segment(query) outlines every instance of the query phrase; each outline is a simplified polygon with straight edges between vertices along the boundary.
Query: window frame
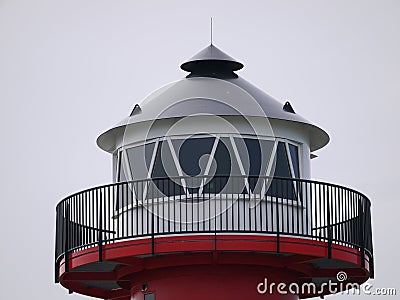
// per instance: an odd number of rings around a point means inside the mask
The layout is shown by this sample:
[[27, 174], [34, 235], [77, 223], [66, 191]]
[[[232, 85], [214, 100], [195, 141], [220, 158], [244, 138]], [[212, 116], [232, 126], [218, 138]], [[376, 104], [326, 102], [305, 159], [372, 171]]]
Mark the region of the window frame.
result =
[[[203, 176], [208, 176], [212, 162], [215, 156], [216, 149], [222, 138], [228, 138], [232, 147], [234, 156], [239, 167], [240, 172], [242, 176], [246, 176], [241, 158], [234, 138], [274, 141], [274, 143], [267, 166], [264, 173], [260, 172], [260, 177], [266, 176], [271, 173], [274, 162], [276, 160], [278, 143], [283, 142], [285, 146], [290, 171], [292, 179], [301, 179], [303, 174], [303, 162], [302, 158], [303, 148], [303, 143], [297, 142], [287, 138], [264, 136], [257, 136], [249, 134], [203, 134], [181, 135], [165, 136], [128, 144], [123, 146], [117, 150], [117, 159], [116, 182], [120, 182], [120, 175], [122, 163], [124, 164], [124, 168], [128, 169], [127, 174], [127, 181], [147, 179], [152, 179], [151, 175], [153, 171], [158, 148], [161, 141], [166, 141], [174, 161], [175, 166], [179, 176], [184, 176], [180, 165], [179, 160], [172, 143], [173, 140], [182, 140], [196, 138], [205, 138], [214, 137], [214, 141], [207, 164], [206, 169]], [[131, 148], [143, 146], [151, 143], [155, 143], [146, 178], [133, 178], [130, 167], [127, 150]], [[296, 178], [292, 159], [289, 147], [289, 144], [297, 147], [299, 178]], [[190, 197], [193, 196], [188, 190], [185, 178], [181, 178], [181, 184], [185, 192], [182, 196]], [[253, 198], [253, 193], [250, 188], [248, 180], [244, 177], [244, 184], [251, 198]], [[199, 188], [197, 197], [201, 197], [205, 184], [204, 182]], [[147, 186], [146, 184], [141, 198], [146, 200], [147, 194]], [[263, 196], [266, 192], [265, 185], [262, 186], [261, 193]], [[137, 199], [136, 190], [133, 188], [134, 198]], [[118, 210], [129, 209], [127, 208], [119, 208]], [[138, 200], [135, 205], [139, 205]], [[295, 194], [298, 194], [297, 189]]]

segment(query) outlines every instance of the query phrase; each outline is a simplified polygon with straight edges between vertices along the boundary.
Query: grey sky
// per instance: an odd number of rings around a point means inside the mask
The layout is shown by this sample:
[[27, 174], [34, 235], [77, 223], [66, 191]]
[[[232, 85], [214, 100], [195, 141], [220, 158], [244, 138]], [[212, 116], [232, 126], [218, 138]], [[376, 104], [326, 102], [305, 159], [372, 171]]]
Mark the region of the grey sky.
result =
[[[96, 147], [95, 140], [100, 133], [129, 114], [134, 105], [154, 90], [186, 75], [178, 66], [209, 43], [209, 18], [214, 17], [214, 44], [246, 65], [239, 74], [282, 102], [289, 100], [298, 113], [325, 129], [331, 135], [331, 141], [312, 163], [312, 178], [353, 187], [369, 196], [372, 202], [376, 273], [375, 287], [396, 287], [399, 293], [397, 252], [400, 247], [398, 231], [400, 202], [397, 192], [400, 176], [398, 111], [400, 107], [400, 1], [377, 0], [373, 1], [199, 1], [192, 3], [185, 1], [110, 1], [0, 0], [0, 135], [1, 139], [0, 260], [0, 299], [83, 299], [79, 294], [69, 295], [61, 286], [53, 284], [54, 205], [62, 198], [79, 190], [111, 181], [111, 157]], [[343, 299], [347, 296], [333, 296], [329, 299]], [[372, 295], [354, 299], [375, 299]]]

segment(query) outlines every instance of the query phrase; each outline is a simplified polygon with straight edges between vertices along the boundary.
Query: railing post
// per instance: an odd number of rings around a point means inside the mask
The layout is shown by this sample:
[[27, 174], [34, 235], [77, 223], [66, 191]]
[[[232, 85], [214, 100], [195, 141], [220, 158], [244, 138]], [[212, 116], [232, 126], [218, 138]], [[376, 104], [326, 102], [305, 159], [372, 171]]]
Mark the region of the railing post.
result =
[[358, 211], [359, 219], [359, 243], [361, 250], [360, 248], [361, 267], [364, 268], [365, 266], [365, 247], [364, 228], [364, 218], [363, 203], [362, 198], [359, 198], [359, 213]]
[[[152, 202], [151, 219], [151, 237], [152, 255], [156, 254], [155, 253], [155, 246], [154, 229], [154, 221], [155, 223], [154, 216], [154, 192], [153, 190], [152, 197]], [[147, 203], [147, 209], [149, 209], [149, 205]], [[149, 197], [147, 197], [147, 201], [149, 201]], [[150, 188], [150, 184], [149, 182], [149, 186]], [[142, 218], [143, 220], [143, 215]], [[144, 202], [144, 199], [143, 200]]]
[[64, 223], [65, 231], [64, 251], [64, 255], [65, 271], [66, 273], [69, 272], [69, 260], [68, 256], [69, 240], [69, 203], [67, 202], [66, 206]]
[[[281, 197], [283, 197], [283, 186], [282, 179], [279, 179], [280, 185], [279, 184], [280, 190], [276, 187], [276, 190], [277, 194], [275, 195], [276, 209], [276, 213], [277, 231], [277, 248], [276, 252], [279, 253], [280, 253], [280, 228], [279, 223], [280, 225], [279, 208], [278, 203], [279, 195], [279, 191], [282, 193]], [[277, 181], [276, 184], [274, 185], [277, 185]]]
[[97, 196], [97, 203], [99, 211], [98, 218], [98, 222], [99, 230], [98, 237], [99, 259], [98, 257], [100, 263], [101, 262], [103, 261], [103, 238], [102, 219], [103, 214], [102, 209], [102, 197], [103, 193], [100, 192], [101, 197], [99, 197], [99, 190], [98, 188], [96, 192]]
[[60, 246], [58, 240], [59, 242], [58, 236], [60, 228], [59, 223], [59, 208], [57, 205], [56, 212], [56, 230], [55, 249], [55, 275], [55, 283], [59, 283], [59, 266], [57, 260], [57, 259], [59, 252], [59, 248]]
[[326, 210], [327, 216], [327, 229], [328, 247], [328, 259], [331, 259], [332, 257], [332, 235], [331, 216], [331, 203], [330, 198], [329, 187], [326, 187], [326, 185], [324, 185], [324, 190], [325, 188], [327, 211]]
[[367, 232], [364, 231], [364, 238], [367, 239], [368, 237], [368, 244], [366, 245], [365, 246], [369, 252], [368, 256], [369, 258], [370, 278], [374, 278], [374, 266], [373, 253], [372, 234], [371, 213], [371, 208], [370, 204], [367, 200], [367, 199], [363, 197], [363, 200], [365, 204], [365, 213], [364, 211], [365, 217], [365, 225], [367, 229]]

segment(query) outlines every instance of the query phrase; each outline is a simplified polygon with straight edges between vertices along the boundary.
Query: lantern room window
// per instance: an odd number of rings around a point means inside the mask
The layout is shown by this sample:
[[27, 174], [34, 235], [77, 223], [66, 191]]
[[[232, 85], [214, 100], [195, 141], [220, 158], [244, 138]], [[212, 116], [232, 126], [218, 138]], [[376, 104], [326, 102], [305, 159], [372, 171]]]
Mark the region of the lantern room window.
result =
[[[168, 137], [150, 141], [145, 144], [137, 145], [120, 150], [116, 156], [117, 176], [117, 181], [126, 181], [146, 179], [152, 178], [151, 187], [141, 191], [135, 190], [136, 197], [141, 199], [147, 195], [142, 194], [151, 189], [153, 195], [157, 197], [178, 195], [202, 197], [204, 193], [220, 193], [223, 189], [235, 192], [241, 192], [234, 189], [243, 189], [243, 193], [262, 193], [262, 187], [258, 183], [259, 177], [268, 175], [285, 178], [301, 178], [299, 145], [282, 139], [272, 139], [247, 136], [224, 135], [220, 136], [200, 135], [187, 137]], [[270, 187], [265, 193], [269, 196], [275, 196], [296, 199], [296, 189], [291, 181], [285, 181], [274, 178]], [[249, 176], [243, 187], [235, 186], [228, 178], [242, 175]]]

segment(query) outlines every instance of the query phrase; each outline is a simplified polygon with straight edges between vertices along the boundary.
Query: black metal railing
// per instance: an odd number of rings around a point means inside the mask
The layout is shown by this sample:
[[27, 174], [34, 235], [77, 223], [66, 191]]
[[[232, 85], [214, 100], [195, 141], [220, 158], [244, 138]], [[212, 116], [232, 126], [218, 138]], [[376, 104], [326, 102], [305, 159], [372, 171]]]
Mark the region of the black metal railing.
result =
[[[328, 254], [330, 258], [332, 244], [341, 244], [360, 250], [361, 257], [369, 257], [371, 276], [373, 276], [373, 257], [370, 202], [368, 198], [355, 190], [333, 184], [301, 179], [252, 176], [205, 176], [201, 177], [182, 177], [150, 179], [116, 183], [89, 189], [72, 195], [62, 200], [56, 207], [56, 244], [55, 248], [56, 276], [57, 281], [58, 265], [62, 258], [68, 259], [68, 254], [98, 245], [99, 260], [102, 260], [102, 252], [103, 246], [117, 241], [147, 236], [152, 237], [169, 234], [224, 233], [247, 233], [276, 235], [279, 244], [279, 236], [296, 236], [328, 242]], [[360, 259], [363, 267], [364, 259]]]

